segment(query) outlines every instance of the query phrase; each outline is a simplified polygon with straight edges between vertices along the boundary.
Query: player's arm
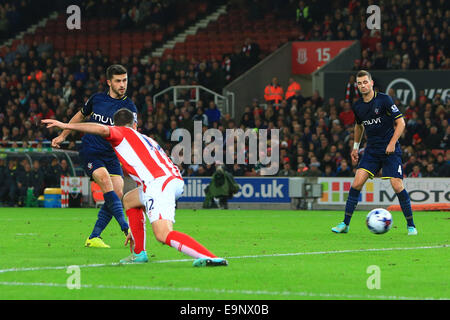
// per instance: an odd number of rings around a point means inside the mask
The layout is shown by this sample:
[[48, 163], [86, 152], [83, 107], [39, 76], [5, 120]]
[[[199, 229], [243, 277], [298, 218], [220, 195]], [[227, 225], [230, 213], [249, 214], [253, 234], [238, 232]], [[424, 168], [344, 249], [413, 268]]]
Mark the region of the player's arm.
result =
[[[64, 141], [70, 133], [71, 130], [65, 129], [67, 130], [64, 130], [56, 137], [52, 140], [51, 146], [53, 147], [60, 148], [60, 144]], [[70, 123], [79, 123], [84, 121], [86, 117], [83, 115], [81, 111], [78, 111], [72, 118], [69, 122]]]
[[388, 99], [386, 105], [386, 114], [392, 118], [394, 122], [395, 128], [393, 135], [385, 151], [386, 154], [393, 154], [395, 151], [395, 146], [397, 142], [404, 130], [406, 126], [405, 122], [403, 118], [403, 115], [398, 108], [394, 103], [392, 99], [388, 95]]
[[354, 148], [352, 149], [359, 149], [359, 146], [362, 140], [363, 135], [364, 131], [364, 126], [361, 124], [356, 123], [355, 125], [354, 132]]
[[395, 146], [398, 140], [402, 134], [404, 130], [406, 125], [403, 117], [398, 117], [400, 118], [395, 119], [395, 129], [392, 137], [386, 149], [386, 154], [391, 154], [395, 152]]
[[[91, 97], [90, 97], [86, 103], [83, 106], [72, 118], [69, 122], [70, 123], [80, 123], [82, 122], [92, 113], [93, 109], [93, 99], [95, 95]], [[52, 147], [56, 147], [59, 148], [61, 143], [65, 140], [70, 133], [70, 130], [63, 130], [60, 135], [52, 140]]]
[[93, 134], [98, 135], [104, 137], [108, 137], [110, 134], [110, 130], [108, 126], [100, 124], [94, 123], [72, 123], [74, 122], [65, 123], [52, 119], [45, 119], [41, 122], [47, 124], [47, 128], [56, 127], [65, 130], [72, 130], [81, 132], [89, 134]]
[[352, 150], [351, 153], [352, 164], [355, 165], [358, 163], [359, 155], [359, 147], [362, 140], [363, 135], [364, 131], [364, 127], [361, 123], [356, 123], [354, 129], [354, 145]]

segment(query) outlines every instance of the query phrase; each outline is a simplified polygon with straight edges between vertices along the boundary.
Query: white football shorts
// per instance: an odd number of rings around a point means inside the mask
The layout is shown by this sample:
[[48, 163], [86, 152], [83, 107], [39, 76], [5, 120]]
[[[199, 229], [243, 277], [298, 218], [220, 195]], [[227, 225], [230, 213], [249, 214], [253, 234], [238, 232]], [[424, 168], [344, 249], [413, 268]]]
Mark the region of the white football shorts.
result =
[[151, 223], [158, 220], [163, 219], [169, 220], [175, 223], [175, 211], [176, 201], [182, 194], [184, 190], [184, 182], [182, 179], [171, 176], [165, 176], [154, 179], [146, 188], [144, 193], [143, 188], [139, 188], [139, 196], [141, 202], [145, 208], [145, 211]]

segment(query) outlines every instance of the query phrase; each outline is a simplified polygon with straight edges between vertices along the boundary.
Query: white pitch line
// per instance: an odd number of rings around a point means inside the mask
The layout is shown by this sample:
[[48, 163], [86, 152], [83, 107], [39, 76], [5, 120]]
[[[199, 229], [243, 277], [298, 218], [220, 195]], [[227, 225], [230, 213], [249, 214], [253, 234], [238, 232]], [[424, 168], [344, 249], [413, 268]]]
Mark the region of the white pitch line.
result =
[[[374, 252], [381, 251], [413, 250], [428, 249], [448, 248], [448, 245], [441, 245], [437, 246], [429, 246], [411, 247], [389, 248], [354, 249], [333, 251], [302, 252], [292, 253], [269, 254], [261, 255], [249, 255], [229, 257], [223, 257], [229, 259], [240, 259], [255, 258], [278, 257], [289, 256], [312, 255], [332, 254], [349, 253]], [[33, 267], [21, 268], [0, 269], [0, 273], [15, 272], [31, 271], [52, 270], [56, 270], [67, 269], [68, 265], [64, 266]], [[120, 266], [123, 264], [117, 263], [110, 263], [106, 264], [96, 264], [76, 265], [81, 268], [100, 267]], [[192, 261], [195, 259], [173, 259], [169, 260], [159, 260], [151, 261], [148, 263], [163, 263], [186, 262]]]
[[[419, 297], [392, 296], [380, 295], [368, 295], [346, 294], [317, 293], [309, 292], [281, 291], [253, 290], [214, 289], [208, 289], [184, 287], [177, 288], [163, 287], [135, 286], [124, 286], [102, 285], [96, 285], [86, 284], [84, 285], [80, 285], [80, 288], [93, 289], [108, 289], [131, 290], [158, 291], [187, 292], [209, 293], [220, 294], [234, 294], [255, 295], [259, 296], [263, 295], [282, 296], [287, 296], [318, 297], [327, 298], [364, 299], [397, 300], [450, 300], [449, 298]], [[0, 285], [9, 286], [30, 286], [67, 288], [67, 284], [53, 283], [36, 283], [14, 282], [0, 282]]]

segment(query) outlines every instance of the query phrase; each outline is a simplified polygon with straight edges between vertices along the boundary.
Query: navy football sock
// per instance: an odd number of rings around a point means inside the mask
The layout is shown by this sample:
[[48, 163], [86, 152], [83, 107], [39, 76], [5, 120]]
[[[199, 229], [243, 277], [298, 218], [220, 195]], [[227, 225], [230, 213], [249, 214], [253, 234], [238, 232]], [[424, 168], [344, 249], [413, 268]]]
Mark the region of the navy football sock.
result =
[[398, 198], [402, 211], [406, 219], [408, 227], [415, 227], [413, 219], [413, 215], [409, 195], [405, 188], [401, 192], [396, 194]]
[[349, 191], [349, 195], [347, 200], [346, 203], [344, 221], [345, 225], [349, 225], [351, 219], [354, 211], [357, 205], [359, 200], [360, 190], [354, 189], [352, 186]]
[[126, 222], [125, 217], [122, 206], [122, 203], [117, 195], [114, 191], [111, 191], [104, 194], [105, 203], [111, 213], [115, 218], [119, 224], [121, 228], [122, 231], [127, 232], [129, 227], [128, 223]]
[[112, 218], [112, 216], [108, 210], [106, 206], [106, 204], [103, 204], [98, 214], [98, 217], [93, 230], [89, 238], [90, 239], [94, 238], [95, 237], [99, 237], [102, 232], [106, 227], [109, 223]]

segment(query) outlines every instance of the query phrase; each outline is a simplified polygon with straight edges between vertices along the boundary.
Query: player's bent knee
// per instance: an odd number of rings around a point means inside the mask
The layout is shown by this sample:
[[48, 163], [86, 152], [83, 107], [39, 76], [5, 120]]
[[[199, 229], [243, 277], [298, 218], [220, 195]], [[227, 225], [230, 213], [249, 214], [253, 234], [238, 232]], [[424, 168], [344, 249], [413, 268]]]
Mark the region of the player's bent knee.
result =
[[170, 231], [166, 230], [160, 230], [156, 232], [154, 232], [155, 238], [157, 241], [162, 243], [163, 244], [167, 243], [166, 242], [167, 237]]
[[167, 243], [166, 242], [167, 236], [167, 234], [159, 233], [154, 235], [156, 236], [155, 237], [157, 241], [162, 243], [163, 244]]
[[164, 244], [166, 243], [166, 240], [168, 235], [172, 230], [172, 224], [173, 223], [168, 220], [164, 219], [160, 219], [160, 220], [155, 221], [152, 223], [152, 227], [156, 240]]

